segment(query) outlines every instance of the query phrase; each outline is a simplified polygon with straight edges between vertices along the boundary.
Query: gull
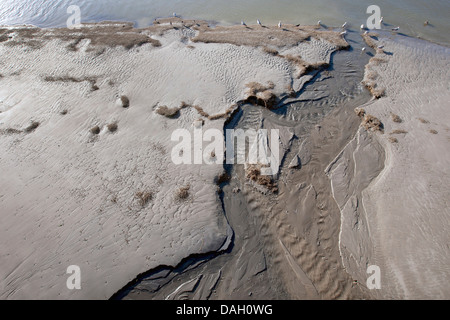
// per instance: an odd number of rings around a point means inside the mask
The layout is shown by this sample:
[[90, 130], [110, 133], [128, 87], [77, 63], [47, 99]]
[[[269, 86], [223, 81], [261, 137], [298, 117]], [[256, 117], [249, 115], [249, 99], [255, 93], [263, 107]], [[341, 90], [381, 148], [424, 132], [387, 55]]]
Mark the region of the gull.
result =
[[281, 21], [279, 21], [278, 26], [280, 29], [282, 26]]
[[173, 13], [173, 17], [177, 17], [177, 15], [174, 11]]
[[347, 26], [347, 22], [345, 22], [342, 26], [342, 28], [346, 28]]
[[257, 19], [257, 24], [261, 26], [262, 25], [259, 19]]
[[384, 47], [384, 45], [380, 45], [376, 48], [381, 49], [385, 48]]
[[345, 36], [347, 33], [347, 31], [344, 31], [339, 34], [341, 36]]
[[364, 33], [364, 35], [368, 35], [368, 31], [366, 30]]
[[394, 28], [392, 28], [392, 31], [398, 31], [400, 27], [398, 26]]
[[246, 26], [246, 24], [242, 19], [241, 24], [241, 25]]
[[429, 25], [429, 21], [428, 20], [424, 22], [424, 26], [425, 26]]
[[366, 49], [364, 46], [361, 50], [361, 54], [363, 54], [366, 50]]
[[364, 24], [361, 24], [360, 28], [361, 30], [365, 29]]
[[318, 26], [321, 26], [321, 21], [320, 19], [317, 23]]
[[379, 21], [381, 25], [383, 22], [383, 17], [382, 16], [380, 20]]

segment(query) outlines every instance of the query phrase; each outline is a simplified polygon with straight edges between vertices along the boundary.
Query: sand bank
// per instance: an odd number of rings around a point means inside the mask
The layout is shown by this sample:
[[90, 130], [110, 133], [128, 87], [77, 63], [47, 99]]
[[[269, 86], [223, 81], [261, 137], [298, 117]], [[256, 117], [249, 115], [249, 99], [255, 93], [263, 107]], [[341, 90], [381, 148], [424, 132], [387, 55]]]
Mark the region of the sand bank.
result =
[[[216, 128], [222, 130], [226, 117], [204, 117], [226, 114], [231, 106], [248, 98], [248, 83], [275, 84], [269, 93], [278, 98], [289, 95], [289, 91], [301, 89], [308, 66], [319, 62], [328, 63], [332, 52], [341, 48], [342, 40], [337, 34], [326, 30], [326, 39], [321, 39], [320, 30], [286, 26], [284, 30], [271, 29], [262, 31], [248, 46], [194, 38], [205, 32], [214, 35], [203, 22], [186, 22], [172, 18], [147, 29], [133, 29], [130, 24], [105, 23], [85, 26], [79, 30], [57, 29], [42, 30], [34, 27], [5, 27], [1, 29], [0, 96], [0, 122], [1, 170], [0, 203], [1, 239], [0, 298], [74, 299], [109, 298], [139, 274], [163, 265], [174, 266], [189, 256], [224, 250], [229, 247], [232, 232], [223, 213], [215, 180], [223, 171], [223, 165], [174, 165], [170, 157], [172, 145], [171, 134], [177, 128], [193, 129], [195, 120], [203, 118], [203, 129]], [[78, 265], [81, 269], [81, 290], [69, 290], [66, 286], [68, 265]], [[272, 47], [278, 54], [264, 50], [266, 36], [277, 38], [284, 32], [295, 35], [296, 41], [284, 46], [279, 40]], [[177, 108], [181, 105], [198, 106], [182, 108], [175, 117], [167, 117], [156, 111], [162, 107]]]
[[345, 268], [359, 282], [365, 284], [368, 275], [366, 271], [369, 265], [379, 265], [381, 272], [381, 289], [369, 291], [372, 297], [394, 299], [449, 299], [450, 293], [447, 283], [450, 278], [448, 266], [450, 257], [448, 247], [449, 242], [450, 213], [448, 203], [450, 196], [448, 185], [450, 178], [449, 167], [450, 143], [448, 104], [450, 93], [448, 83], [450, 76], [449, 69], [450, 49], [420, 40], [391, 34], [373, 35], [366, 38], [368, 44], [378, 50], [366, 67], [364, 82], [375, 95], [382, 97], [363, 106], [366, 113], [372, 115], [381, 121], [381, 129], [368, 132], [362, 126], [353, 139], [332, 162], [326, 171], [331, 179], [334, 197], [341, 211], [340, 250]]
[[[227, 169], [231, 179], [221, 185], [222, 190], [221, 197], [227, 219], [234, 231], [233, 246], [226, 252], [206, 261], [204, 256], [185, 262], [174, 269], [157, 270], [141, 276], [123, 290], [114, 298], [135, 299], [165, 299], [170, 296], [191, 299], [283, 299], [358, 298], [365, 297], [359, 287], [352, 284], [352, 280], [342, 267], [338, 249], [340, 212], [331, 195], [329, 179], [323, 172], [326, 166], [355, 134], [360, 121], [352, 109], [370, 100], [370, 95], [360, 83], [364, 73], [364, 66], [370, 58], [359, 54], [360, 43], [355, 43], [355, 50], [343, 51], [334, 54], [329, 67], [322, 71], [317, 70], [300, 78], [304, 85], [300, 92], [283, 98], [277, 110], [270, 110], [263, 106], [244, 104], [225, 128], [246, 129], [267, 129], [276, 128], [280, 130], [280, 151], [282, 162], [278, 177], [274, 182], [279, 192], [274, 194], [248, 177], [245, 165], [236, 165]], [[295, 157], [300, 158], [300, 165], [290, 169], [290, 164]], [[349, 34], [348, 42], [360, 40], [359, 34]], [[219, 281], [213, 282], [219, 273]], [[196, 287], [190, 290], [195, 281]]]
[[[365, 103], [357, 100], [345, 103], [330, 113], [304, 137], [296, 127], [287, 125], [287, 115], [295, 117], [295, 111], [287, 112], [283, 119], [252, 109], [244, 111], [241, 127], [259, 126], [268, 128], [281, 125], [287, 127], [292, 136], [299, 136], [299, 141], [287, 139], [291, 150], [287, 151], [277, 183], [280, 192], [275, 196], [265, 193], [246, 180], [243, 168], [237, 167], [229, 186], [225, 186], [224, 202], [232, 225], [236, 225], [235, 256], [218, 258], [216, 262], [191, 271], [152, 296], [162, 298], [168, 296], [184, 282], [187, 289], [194, 279], [204, 288], [219, 270], [221, 275], [210, 298], [232, 298], [349, 299], [376, 299], [447, 298], [448, 228], [448, 188], [447, 157], [444, 150], [449, 140], [445, 110], [448, 99], [448, 49], [413, 39], [387, 34], [368, 42], [375, 50], [369, 51], [370, 61], [366, 68], [363, 82], [377, 98]], [[382, 288], [369, 290], [366, 285], [368, 266], [380, 266]], [[320, 97], [324, 74], [307, 88]], [[195, 299], [202, 291], [183, 291], [183, 296]], [[263, 272], [248, 267], [260, 265], [263, 260], [267, 269]], [[137, 298], [142, 291], [138, 290], [130, 297]], [[268, 292], [262, 283], [271, 283]], [[240, 209], [233, 215], [233, 205]], [[355, 112], [351, 105], [361, 107]], [[204, 281], [199, 276], [206, 276]]]
[[[209, 27], [207, 22], [174, 18], [157, 21], [151, 28], [135, 29], [128, 23], [89, 24], [78, 30], [5, 27], [0, 30], [0, 138], [1, 158], [0, 213], [0, 298], [108, 299], [142, 273], [153, 269], [147, 289], [169, 283], [175, 273], [186, 272], [183, 280], [162, 288], [153, 297], [166, 299], [247, 298], [448, 298], [448, 233], [449, 131], [446, 109], [449, 99], [449, 49], [417, 40], [387, 34], [366, 38], [375, 53], [366, 68], [363, 83], [378, 98], [364, 105], [364, 96], [340, 106], [313, 128], [303, 125], [310, 115], [303, 118], [295, 104], [307, 100], [318, 104], [309, 113], [320, 112], [332, 88], [326, 85], [327, 74], [314, 78], [315, 72], [330, 65], [332, 53], [349, 45], [335, 32], [315, 27], [294, 26], [253, 26]], [[223, 199], [216, 182], [224, 170], [223, 165], [173, 165], [170, 156], [174, 143], [169, 139], [174, 129], [193, 129], [201, 118], [202, 127], [222, 130], [231, 116], [242, 113], [241, 128], [285, 128], [287, 119], [277, 119], [275, 111], [266, 109], [287, 108], [286, 117], [295, 123], [279, 137], [283, 156], [275, 194], [246, 178], [245, 168], [238, 166], [229, 185], [223, 186], [231, 197]], [[382, 273], [381, 290], [366, 290], [367, 265], [378, 265]], [[81, 290], [69, 290], [66, 286], [68, 265], [81, 267]], [[358, 129], [361, 120], [352, 109], [359, 105], [373, 117]], [[232, 242], [234, 256], [221, 256], [199, 270], [202, 262], [229, 248]], [[356, 72], [350, 66], [341, 79], [339, 91], [345, 91], [345, 78]], [[200, 258], [186, 270], [182, 265], [191, 258]], [[304, 88], [312, 79], [317, 84], [310, 90]], [[259, 105], [241, 111], [246, 102]], [[223, 207], [235, 214], [224, 215]], [[381, 124], [372, 131], [377, 118]]]

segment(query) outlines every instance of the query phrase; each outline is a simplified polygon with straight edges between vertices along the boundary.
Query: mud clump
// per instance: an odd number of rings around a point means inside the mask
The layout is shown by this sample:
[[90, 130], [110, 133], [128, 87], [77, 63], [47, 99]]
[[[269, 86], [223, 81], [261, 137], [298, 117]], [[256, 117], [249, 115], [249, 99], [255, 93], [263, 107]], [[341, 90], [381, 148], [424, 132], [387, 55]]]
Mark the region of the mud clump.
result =
[[87, 77], [89, 76], [77, 78], [72, 76], [65, 75], [63, 76], [48, 76], [44, 77], [44, 81], [51, 82], [56, 82], [71, 83], [69, 82], [76, 83], [80, 83], [85, 81], [89, 83], [91, 87], [91, 91], [95, 91], [99, 90], [99, 88], [96, 83], [97, 79], [98, 78], [92, 77]]
[[363, 81], [363, 83], [368, 90], [375, 99], [378, 99], [384, 96], [385, 96], [386, 91], [385, 88], [381, 87], [378, 87], [378, 85], [372, 81]]
[[40, 123], [35, 121], [33, 121], [28, 127], [24, 129], [25, 134], [26, 133], [30, 133], [34, 131], [35, 129], [39, 127]]
[[[235, 112], [237, 108], [236, 104], [231, 105], [225, 112], [212, 115], [208, 113], [201, 107], [197, 105], [192, 105], [182, 101], [179, 107], [170, 108], [166, 106], [161, 106], [156, 109], [156, 113], [160, 115], [165, 116], [169, 118], [174, 118], [178, 116], [180, 111], [185, 108], [191, 108], [195, 109], [200, 116], [209, 120], [215, 120], [224, 118], [228, 118], [231, 114]], [[202, 124], [204, 124], [204, 120], [202, 118]]]
[[295, 98], [297, 94], [295, 90], [293, 88], [291, 84], [289, 84], [286, 89], [287, 89], [288, 96], [291, 98]]
[[383, 133], [384, 131], [384, 126], [380, 120], [374, 116], [369, 114], [365, 114], [363, 120], [361, 124], [367, 131], [373, 131], [371, 132], [379, 131]]
[[120, 98], [120, 102], [122, 107], [124, 108], [128, 108], [130, 105], [130, 101], [128, 97], [124, 95], [123, 94]]
[[94, 127], [90, 129], [90, 132], [95, 135], [98, 135], [100, 132], [100, 127], [98, 126], [94, 126]]
[[354, 110], [357, 116], [361, 118], [365, 116], [366, 112], [363, 108], [355, 108]]
[[388, 140], [392, 143], [398, 143], [398, 139], [394, 137], [389, 137]]
[[277, 193], [278, 192], [278, 188], [276, 184], [270, 176], [266, 175], [261, 175], [261, 165], [251, 164], [247, 166], [246, 171], [246, 178], [262, 186], [263, 186], [273, 193]]
[[278, 103], [278, 99], [276, 95], [272, 92], [268, 90], [267, 91], [261, 92], [259, 92], [256, 96], [257, 100], [257, 104], [265, 107], [269, 109], [273, 109], [277, 104]]
[[117, 131], [118, 127], [118, 124], [115, 122], [107, 125], [108, 130], [112, 133]]
[[276, 56], [280, 53], [275, 49], [270, 47], [264, 46], [263, 49], [264, 52], [271, 55]]
[[402, 129], [395, 129], [397, 130], [393, 130], [390, 134], [404, 134], [408, 133], [408, 132]]
[[296, 77], [299, 78], [305, 74], [309, 72], [311, 72], [315, 70], [321, 70], [326, 68], [329, 67], [329, 63], [325, 61], [321, 61], [314, 63], [308, 63], [299, 56], [296, 56], [288, 54], [289, 55], [278, 55], [278, 56], [287, 60], [292, 63], [296, 66], [298, 70], [297, 75]]
[[140, 191], [136, 193], [135, 196], [138, 200], [138, 201], [141, 206], [142, 207], [146, 206], [152, 199], [153, 198], [153, 194], [151, 192], [147, 191]]
[[265, 107], [269, 109], [274, 109], [278, 102], [278, 98], [271, 90], [276, 86], [270, 81], [267, 85], [263, 85], [259, 83], [255, 82], [251, 82], [246, 84], [247, 90], [247, 97], [245, 102], [250, 104], [257, 105]]
[[179, 112], [179, 108], [170, 108], [164, 105], [165, 106], [161, 106], [156, 109], [156, 113], [163, 116], [170, 118], [174, 118], [174, 117], [178, 116]]
[[14, 134], [18, 134], [22, 133], [22, 130], [15, 129], [13, 128], [6, 128], [8, 129], [4, 129], [0, 130], [0, 134], [10, 135]]
[[230, 181], [231, 180], [231, 176], [227, 173], [225, 172], [220, 175], [221, 176], [216, 177], [215, 182], [217, 185], [221, 185], [222, 183], [226, 183]]
[[176, 193], [176, 199], [181, 200], [185, 200], [189, 197], [190, 193], [189, 194], [190, 189], [190, 185], [186, 185], [186, 186], [179, 188]]
[[397, 123], [401, 123], [402, 121], [402, 119], [397, 115], [391, 112], [390, 114], [392, 121], [396, 122]]
[[191, 106], [203, 117], [208, 118], [211, 116], [208, 113], [203, 110], [204, 109], [197, 105], [193, 105], [195, 106]]
[[267, 91], [273, 89], [274, 89], [275, 85], [273, 82], [268, 82], [267, 85], [264, 85], [257, 82], [251, 82], [247, 84], [246, 84], [248, 96], [255, 96], [257, 93]]

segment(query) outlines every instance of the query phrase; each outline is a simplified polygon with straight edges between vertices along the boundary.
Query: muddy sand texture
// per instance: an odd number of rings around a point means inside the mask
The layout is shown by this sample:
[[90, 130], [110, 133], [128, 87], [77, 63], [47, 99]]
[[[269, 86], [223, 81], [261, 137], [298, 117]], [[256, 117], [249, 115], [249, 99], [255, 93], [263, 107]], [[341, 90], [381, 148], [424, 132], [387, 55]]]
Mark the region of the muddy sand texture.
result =
[[[172, 132], [180, 127], [190, 130], [201, 115], [196, 108], [183, 108], [174, 120], [154, 112], [160, 105], [176, 109], [182, 102], [199, 107], [215, 120], [203, 119], [203, 129], [214, 128], [222, 130], [226, 116], [213, 117], [224, 114], [237, 102], [247, 99], [246, 83], [276, 84], [271, 93], [282, 97], [289, 85], [299, 91], [305, 81], [297, 77], [298, 67], [283, 57], [270, 55], [258, 46], [238, 46], [234, 44], [191, 42], [201, 31], [173, 19], [173, 23], [160, 23], [146, 29], [133, 29], [130, 24], [110, 23], [87, 25], [78, 30], [58, 29], [43, 30], [32, 27], [2, 27], [1, 32], [0, 144], [3, 182], [0, 187], [1, 227], [1, 297], [10, 299], [27, 298], [78, 299], [109, 298], [139, 274], [162, 265], [175, 266], [189, 256], [226, 250], [230, 244], [232, 232], [224, 215], [214, 179], [223, 173], [223, 165], [173, 165], [170, 156], [175, 143], [170, 140]], [[332, 52], [339, 49], [334, 43], [313, 37], [301, 41], [307, 32], [290, 30], [301, 34], [300, 43], [275, 48], [282, 54], [300, 55], [309, 64], [329, 60]], [[80, 265], [82, 290], [67, 290], [68, 265]], [[180, 199], [179, 190], [189, 184], [189, 195]], [[40, 124], [32, 131], [24, 134], [23, 129], [35, 122]], [[119, 123], [118, 130], [111, 134], [110, 123]], [[125, 109], [123, 96], [129, 101]], [[207, 28], [202, 21], [199, 27]]]
[[[385, 91], [385, 96], [371, 102], [364, 106], [365, 111], [380, 120], [384, 128], [384, 134], [378, 131], [369, 133], [362, 127], [351, 141], [330, 164], [326, 171], [331, 180], [333, 195], [341, 211], [340, 249], [344, 266], [349, 273], [361, 283], [367, 279], [366, 269], [368, 265], [379, 265], [381, 272], [381, 289], [369, 291], [374, 298], [395, 299], [447, 299], [450, 295], [448, 284], [450, 277], [448, 266], [450, 261], [449, 246], [450, 211], [448, 206], [450, 173], [448, 169], [450, 164], [448, 101], [450, 97], [448, 82], [450, 74], [448, 68], [450, 53], [448, 48], [423, 41], [394, 35], [370, 36], [367, 43], [378, 50], [366, 67], [364, 83]], [[384, 167], [378, 175], [373, 170], [380, 166], [380, 160], [384, 160]], [[432, 134], [429, 130], [435, 130], [438, 134]], [[378, 45], [385, 45], [379, 50]]]

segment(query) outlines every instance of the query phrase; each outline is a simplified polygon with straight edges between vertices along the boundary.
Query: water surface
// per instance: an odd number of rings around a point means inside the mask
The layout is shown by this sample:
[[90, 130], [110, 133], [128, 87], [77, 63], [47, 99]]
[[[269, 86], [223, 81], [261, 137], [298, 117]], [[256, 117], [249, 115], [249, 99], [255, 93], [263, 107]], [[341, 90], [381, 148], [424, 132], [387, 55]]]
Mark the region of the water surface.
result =
[[[70, 5], [78, 5], [81, 10], [81, 22], [96, 22], [106, 20], [133, 21], [137, 27], [144, 27], [150, 25], [155, 18], [171, 16], [174, 12], [183, 17], [210, 20], [224, 25], [239, 23], [242, 19], [249, 23], [255, 23], [257, 18], [267, 24], [277, 24], [279, 20], [289, 23], [302, 24], [315, 24], [319, 20], [330, 26], [341, 26], [346, 20], [357, 30], [361, 24], [365, 24], [369, 14], [365, 13], [368, 6], [374, 4], [378, 5], [386, 23], [385, 28], [400, 26], [402, 32], [409, 35], [422, 38], [450, 46], [450, 22], [449, 18], [450, 10], [450, 0], [398, 0], [394, 1], [380, 0], [375, 1], [369, 0], [249, 0], [133, 0], [124, 1], [112, 0], [57, 0], [53, 1], [39, 0], [1, 0], [0, 5], [0, 24], [6, 25], [19, 24], [31, 24], [43, 27], [64, 27], [68, 18], [67, 9]], [[423, 26], [427, 19], [431, 25]]]

